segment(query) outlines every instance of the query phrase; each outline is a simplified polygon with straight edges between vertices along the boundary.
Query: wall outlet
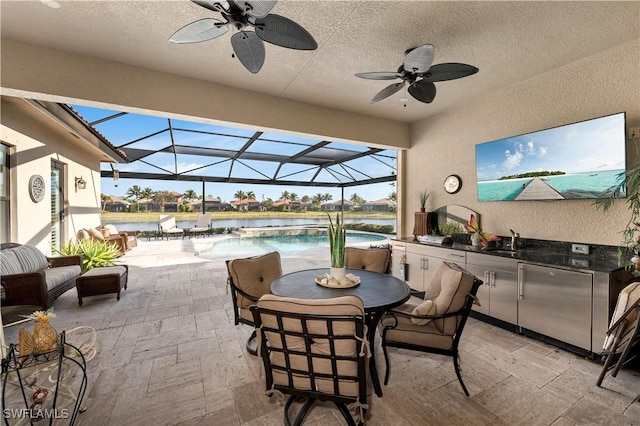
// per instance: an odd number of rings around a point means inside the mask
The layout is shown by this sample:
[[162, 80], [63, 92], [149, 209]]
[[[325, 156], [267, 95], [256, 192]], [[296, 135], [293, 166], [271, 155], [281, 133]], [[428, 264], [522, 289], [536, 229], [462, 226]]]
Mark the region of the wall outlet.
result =
[[589, 246], [584, 244], [572, 244], [572, 252], [574, 253], [585, 254], [589, 254]]
[[640, 138], [640, 127], [630, 127], [629, 130], [629, 138], [633, 139], [636, 138]]

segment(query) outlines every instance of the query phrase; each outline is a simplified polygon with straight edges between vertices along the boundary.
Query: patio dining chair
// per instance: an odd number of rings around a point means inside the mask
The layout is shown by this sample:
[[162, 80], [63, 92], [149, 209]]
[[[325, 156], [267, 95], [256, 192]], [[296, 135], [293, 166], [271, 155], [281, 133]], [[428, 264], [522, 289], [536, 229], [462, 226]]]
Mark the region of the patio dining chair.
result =
[[619, 293], [614, 313], [611, 320], [611, 324], [606, 334], [602, 353], [604, 365], [597, 380], [597, 386], [600, 387], [605, 376], [608, 371], [613, 370], [611, 376], [616, 377], [621, 368], [626, 364], [639, 355], [640, 350], [633, 354], [633, 349], [640, 345], [640, 282], [635, 282], [628, 285]]
[[211, 227], [211, 216], [208, 214], [199, 214], [197, 218], [195, 227], [189, 229], [189, 236], [201, 234], [204, 238], [206, 233]]
[[345, 247], [345, 266], [349, 269], [362, 269], [375, 272], [384, 273], [388, 273], [391, 259], [391, 251], [386, 248], [369, 248]]
[[352, 295], [326, 299], [296, 299], [268, 294], [261, 297], [251, 309], [260, 338], [259, 352], [264, 364], [267, 395], [272, 396], [275, 392], [289, 395], [284, 407], [284, 425], [292, 425], [289, 412], [294, 402], [306, 399], [292, 424], [301, 425], [316, 401], [326, 401], [335, 403], [348, 425], [362, 424], [367, 406], [366, 359], [369, 354], [364, 321], [364, 309], [362, 299]]
[[171, 235], [176, 237], [180, 236], [184, 239], [184, 229], [178, 228], [176, 224], [175, 217], [171, 215], [160, 215], [159, 223], [158, 225], [161, 233], [161, 237], [167, 237], [168, 240]]
[[466, 396], [470, 395], [462, 379], [459, 366], [459, 353], [458, 348], [461, 336], [473, 304], [477, 301], [476, 294], [479, 287], [483, 282], [456, 264], [444, 261], [435, 272], [423, 300], [413, 296], [409, 301], [385, 314], [381, 322], [382, 345], [386, 364], [384, 384], [388, 383], [390, 372], [390, 365], [387, 347], [394, 347], [444, 355], [452, 357], [457, 378]]
[[[254, 320], [249, 308], [258, 301], [261, 296], [270, 293], [270, 287], [273, 280], [282, 275], [281, 258], [279, 253], [275, 251], [266, 254], [252, 257], [236, 259], [226, 261], [228, 276], [227, 282], [229, 286], [234, 310], [234, 325], [245, 324], [254, 327]], [[256, 355], [257, 351], [255, 345], [256, 332], [255, 328], [246, 342], [246, 349], [251, 354]]]

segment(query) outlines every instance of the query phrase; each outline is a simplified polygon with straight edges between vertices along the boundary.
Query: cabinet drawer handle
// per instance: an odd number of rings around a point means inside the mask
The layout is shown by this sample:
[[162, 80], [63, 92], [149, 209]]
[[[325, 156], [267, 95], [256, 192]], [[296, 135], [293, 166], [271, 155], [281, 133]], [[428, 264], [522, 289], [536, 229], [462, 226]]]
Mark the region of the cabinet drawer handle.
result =
[[495, 289], [495, 271], [491, 271], [490, 273], [490, 277], [491, 287], [494, 287]]

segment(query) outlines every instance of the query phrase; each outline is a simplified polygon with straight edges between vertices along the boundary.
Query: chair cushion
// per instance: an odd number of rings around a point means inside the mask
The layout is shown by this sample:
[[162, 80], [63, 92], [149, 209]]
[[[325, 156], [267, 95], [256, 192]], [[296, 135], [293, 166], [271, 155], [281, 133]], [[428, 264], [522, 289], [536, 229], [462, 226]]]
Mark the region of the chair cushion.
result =
[[104, 240], [104, 237], [102, 233], [98, 229], [94, 228], [88, 228], [87, 231], [89, 235], [97, 240]]
[[52, 268], [45, 270], [45, 277], [47, 289], [48, 291], [70, 280], [80, 276], [81, 272], [81, 267], [78, 265], [72, 265], [70, 266], [64, 266], [60, 267]]
[[[474, 276], [460, 267], [456, 264], [448, 261], [443, 261], [436, 271], [425, 293], [424, 300], [430, 299], [434, 301], [438, 314], [443, 314], [458, 311], [463, 308], [468, 294], [472, 291], [474, 280]], [[447, 317], [449, 318], [439, 319], [434, 321], [435, 325], [443, 332], [447, 334], [453, 334], [457, 325], [459, 318], [455, 317]]]
[[[359, 315], [364, 317], [364, 308], [361, 299], [355, 296], [343, 296], [330, 299], [301, 299], [282, 297], [266, 293], [257, 303], [257, 307], [292, 313], [298, 313], [314, 315]], [[360, 343], [354, 339], [334, 341], [336, 357], [345, 356], [353, 356], [360, 351]], [[338, 375], [358, 376], [357, 362], [344, 360], [336, 360]], [[355, 330], [354, 323], [335, 322], [333, 328], [332, 333], [337, 336], [355, 336]], [[314, 338], [311, 348], [311, 353], [327, 355], [331, 353], [328, 339]], [[285, 341], [288, 351], [306, 351], [304, 338], [287, 335]], [[340, 383], [340, 395], [357, 396], [359, 388], [357, 381], [345, 380]], [[289, 357], [292, 370], [308, 371], [307, 357], [293, 354]], [[315, 372], [331, 374], [331, 359], [313, 358], [313, 367]], [[307, 323], [309, 333], [328, 334], [326, 322], [320, 320], [316, 322], [311, 321]], [[317, 390], [330, 394], [334, 392], [333, 385], [333, 380], [328, 379], [316, 378]], [[299, 389], [310, 390], [308, 374], [294, 375], [294, 386]], [[287, 330], [299, 332], [303, 331], [300, 320], [284, 318], [283, 327]], [[283, 343], [279, 334], [271, 332], [265, 332], [271, 348], [283, 348]], [[286, 361], [283, 353], [273, 351], [270, 356], [272, 365], [286, 367]], [[289, 386], [287, 374], [274, 369], [273, 374], [274, 384]], [[263, 326], [278, 328], [276, 317], [263, 312], [261, 316]]]
[[[610, 327], [621, 318], [624, 313], [635, 303], [640, 299], [640, 282], [635, 282], [627, 286], [619, 293], [615, 309], [611, 320]], [[627, 324], [626, 329], [621, 336], [621, 343], [625, 343], [638, 316], [638, 310], [632, 310], [627, 317]], [[610, 350], [613, 344], [615, 337], [615, 332], [606, 336], [605, 341], [603, 346], [603, 350]]]
[[7, 275], [23, 273], [23, 270], [13, 249], [8, 249], [0, 251], [0, 275]]
[[17, 247], [11, 249], [15, 255], [22, 269], [22, 272], [27, 273], [35, 272], [47, 269], [49, 267], [48, 260], [44, 254], [37, 248], [32, 246], [25, 245]]
[[122, 277], [127, 273], [127, 269], [123, 266], [114, 265], [116, 266], [109, 266], [99, 267], [93, 268], [86, 272], [81, 276], [86, 277], [95, 277], [107, 275], [112, 274], [117, 274]]
[[[414, 315], [437, 315], [437, 307], [433, 300], [427, 299], [429, 300], [425, 300], [413, 309], [411, 312]], [[416, 325], [425, 325], [432, 321], [431, 319], [423, 319], [411, 318], [411, 322]]]
[[[270, 293], [270, 286], [273, 280], [282, 275], [281, 263], [281, 259], [278, 252], [271, 252], [266, 254], [249, 258], [235, 259], [228, 262], [228, 268], [231, 278], [236, 286], [246, 293], [252, 296], [257, 300], [263, 295]], [[238, 307], [242, 309], [247, 309], [256, 302], [238, 294], [237, 303]], [[251, 313], [247, 311], [243, 317], [253, 322]]]
[[107, 229], [109, 233], [109, 235], [119, 235], [119, 233], [117, 229], [114, 225], [110, 224], [106, 224], [103, 228]]
[[388, 267], [390, 255], [390, 251], [383, 248], [376, 248], [364, 249], [353, 247], [347, 247], [345, 250], [345, 264], [348, 269], [362, 269], [381, 273], [385, 273]]

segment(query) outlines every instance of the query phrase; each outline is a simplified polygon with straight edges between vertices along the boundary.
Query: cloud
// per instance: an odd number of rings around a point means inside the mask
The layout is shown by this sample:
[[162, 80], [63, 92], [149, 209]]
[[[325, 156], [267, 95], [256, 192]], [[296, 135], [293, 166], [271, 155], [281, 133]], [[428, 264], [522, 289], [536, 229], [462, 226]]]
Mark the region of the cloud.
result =
[[503, 163], [503, 167], [508, 170], [510, 170], [520, 165], [521, 161], [523, 157], [522, 151], [520, 150], [517, 152], [512, 154], [510, 150], [505, 150], [505, 160]]
[[541, 157], [545, 156], [547, 152], [547, 148], [542, 146], [538, 148], [538, 152], [540, 157]]

